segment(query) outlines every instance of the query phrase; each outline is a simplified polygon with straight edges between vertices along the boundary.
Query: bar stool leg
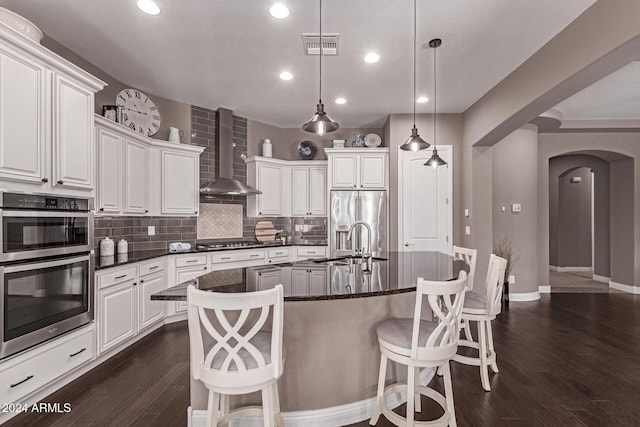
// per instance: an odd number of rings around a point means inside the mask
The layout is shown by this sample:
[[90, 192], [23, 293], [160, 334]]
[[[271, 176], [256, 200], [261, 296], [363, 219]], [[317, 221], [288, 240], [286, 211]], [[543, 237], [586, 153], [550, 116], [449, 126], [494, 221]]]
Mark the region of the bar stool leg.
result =
[[280, 426], [284, 426], [284, 421], [281, 414], [277, 382], [274, 382], [271, 389], [273, 401], [273, 408], [276, 425]]
[[409, 397], [414, 395], [415, 385], [415, 367], [408, 365], [407, 385], [407, 389], [406, 396], [408, 397], [406, 403], [406, 413], [407, 427], [414, 427], [415, 411], [415, 399]]
[[273, 401], [271, 387], [267, 385], [262, 391], [263, 416], [263, 425], [266, 427], [274, 427]]
[[471, 321], [469, 320], [462, 320], [464, 327], [465, 338], [469, 341], [473, 341], [471, 331]]
[[491, 365], [492, 370], [495, 374], [499, 372], [496, 359], [495, 354], [493, 339], [492, 328], [491, 321], [487, 321], [487, 333], [488, 347], [490, 351], [490, 353], [494, 355], [494, 359]]
[[[419, 392], [415, 392], [417, 393], [414, 393], [415, 403], [415, 412], [420, 413], [421, 411], [421, 396]], [[416, 367], [415, 371], [415, 375], [414, 384], [419, 386], [420, 382], [420, 369]]]
[[480, 367], [480, 373], [483, 389], [486, 391], [490, 391], [490, 386], [488, 374], [487, 347], [486, 324], [485, 320], [478, 320], [478, 332]]
[[449, 427], [456, 427], [457, 425], [456, 421], [454, 401], [450, 369], [450, 365], [447, 361], [442, 367], [445, 390], [445, 396], [447, 404], [447, 410], [449, 414]]
[[219, 416], [219, 412], [220, 394], [216, 393], [209, 389], [208, 402], [208, 412], [209, 416], [207, 419], [207, 427], [216, 427]]
[[[227, 395], [221, 394], [220, 397], [220, 417], [223, 418], [229, 415], [229, 396]], [[221, 426], [228, 426], [228, 420]]]
[[372, 416], [370, 420], [370, 425], [375, 426], [382, 412], [382, 406], [384, 403], [384, 392], [386, 375], [387, 363], [387, 357], [381, 352], [381, 358], [379, 375], [377, 395], [376, 398], [376, 405]]

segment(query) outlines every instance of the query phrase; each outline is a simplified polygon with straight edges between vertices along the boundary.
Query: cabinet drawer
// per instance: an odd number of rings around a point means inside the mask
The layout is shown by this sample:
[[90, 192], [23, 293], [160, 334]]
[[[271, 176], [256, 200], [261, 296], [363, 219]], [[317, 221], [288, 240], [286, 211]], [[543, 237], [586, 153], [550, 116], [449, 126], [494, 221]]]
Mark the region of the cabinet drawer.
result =
[[263, 250], [259, 250], [249, 251], [243, 250], [241, 251], [231, 251], [215, 253], [211, 254], [211, 262], [212, 264], [233, 262], [265, 259], [265, 253]]
[[176, 258], [176, 267], [185, 267], [203, 265], [207, 264], [207, 255], [195, 255], [193, 256]]
[[[43, 387], [50, 382], [88, 361], [94, 357], [94, 331], [90, 330], [71, 339], [62, 338], [47, 345], [47, 349], [30, 358], [26, 352], [24, 359], [15, 363], [7, 362], [6, 366], [1, 365], [0, 378], [0, 402], [7, 403], [17, 402], [25, 396]], [[41, 349], [37, 348], [32, 352], [37, 352]]]
[[151, 262], [139, 265], [139, 276], [142, 277], [147, 275], [164, 271], [166, 268], [166, 259], [160, 260], [155, 260]]
[[99, 273], [97, 283], [98, 281], [98, 289], [102, 289], [121, 283], [131, 280], [136, 279], [136, 268], [137, 267], [133, 266], [125, 269], [119, 269], [114, 271], [110, 271], [106, 273]]
[[305, 257], [309, 258], [314, 257], [326, 257], [326, 247], [297, 247], [297, 257]]
[[278, 258], [289, 257], [290, 252], [290, 248], [286, 248], [270, 249], [268, 252], [268, 258], [272, 259], [273, 258]]

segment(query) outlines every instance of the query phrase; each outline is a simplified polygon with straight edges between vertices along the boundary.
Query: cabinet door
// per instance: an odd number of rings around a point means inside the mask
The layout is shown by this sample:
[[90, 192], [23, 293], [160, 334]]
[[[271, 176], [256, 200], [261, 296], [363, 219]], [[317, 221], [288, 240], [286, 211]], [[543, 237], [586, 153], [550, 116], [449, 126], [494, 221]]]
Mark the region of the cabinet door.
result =
[[199, 169], [198, 156], [190, 153], [182, 153], [167, 151], [162, 151], [162, 159], [161, 214], [168, 214], [191, 215], [197, 214], [197, 210], [199, 202]]
[[93, 126], [94, 92], [61, 75], [54, 75], [53, 108], [53, 152], [54, 180], [53, 185], [58, 186], [86, 189], [93, 189]]
[[297, 268], [293, 267], [295, 268], [291, 268], [291, 296], [308, 296], [308, 268]]
[[371, 188], [386, 189], [387, 164], [387, 158], [386, 154], [362, 154], [360, 157], [359, 174], [360, 188]]
[[309, 295], [326, 295], [328, 287], [327, 284], [327, 273], [326, 268], [314, 268], [309, 270]]
[[[176, 269], [176, 284], [181, 284], [190, 280], [192, 280], [207, 273], [207, 267], [196, 267], [194, 268], [180, 268]], [[176, 313], [183, 312], [187, 310], [187, 301], [177, 301], [175, 309]]]
[[327, 171], [326, 167], [309, 167], [309, 188], [308, 192], [309, 204], [309, 211], [310, 215], [321, 216], [327, 215]]
[[110, 287], [102, 291], [98, 292], [98, 332], [99, 340], [98, 345], [100, 353], [121, 343], [132, 337], [136, 334], [136, 327], [137, 323], [135, 302], [136, 300], [136, 289], [131, 280], [120, 285]]
[[105, 129], [97, 128], [97, 167], [98, 171], [97, 176], [97, 200], [96, 207], [99, 213], [120, 213], [122, 209], [122, 170], [121, 166], [122, 152], [122, 139], [115, 133]]
[[44, 164], [46, 127], [45, 122], [45, 71], [43, 67], [33, 62], [27, 57], [9, 50], [0, 52], [0, 178], [42, 184], [45, 174]]
[[283, 284], [282, 275], [282, 271], [279, 267], [277, 269], [265, 271], [258, 272], [258, 283], [257, 290], [266, 290], [275, 288], [275, 286], [279, 284]]
[[164, 290], [166, 286], [166, 282], [164, 274], [158, 274], [139, 280], [138, 318], [138, 330], [141, 330], [157, 322], [161, 321], [164, 317], [164, 309], [166, 304], [162, 301], [152, 301], [149, 297], [153, 294]]
[[291, 212], [292, 216], [307, 216], [310, 214], [309, 203], [309, 168], [305, 167], [292, 167], [291, 184]]
[[281, 166], [268, 164], [258, 164], [257, 169], [257, 175], [258, 189], [262, 191], [262, 195], [258, 195], [258, 216], [278, 216], [282, 215], [283, 207], [283, 194], [282, 190], [283, 182], [283, 171]]
[[125, 171], [124, 178], [124, 185], [125, 201], [124, 212], [134, 214], [144, 214], [148, 212], [148, 204], [147, 200], [148, 188], [148, 148], [145, 144], [125, 138], [124, 147], [124, 167]]
[[332, 171], [331, 182], [332, 188], [357, 188], [357, 156], [354, 154], [337, 154], [332, 156]]

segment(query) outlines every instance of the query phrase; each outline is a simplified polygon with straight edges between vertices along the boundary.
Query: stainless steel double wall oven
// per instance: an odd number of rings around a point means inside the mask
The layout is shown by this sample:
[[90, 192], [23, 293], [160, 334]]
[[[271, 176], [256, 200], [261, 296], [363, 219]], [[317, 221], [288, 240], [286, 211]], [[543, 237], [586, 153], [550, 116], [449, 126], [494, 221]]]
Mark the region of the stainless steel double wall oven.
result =
[[93, 321], [93, 280], [94, 268], [92, 251], [93, 233], [93, 199], [21, 193], [0, 192], [0, 212], [2, 223], [0, 230], [0, 282], [3, 288], [0, 298], [0, 335], [0, 359], [11, 355]]

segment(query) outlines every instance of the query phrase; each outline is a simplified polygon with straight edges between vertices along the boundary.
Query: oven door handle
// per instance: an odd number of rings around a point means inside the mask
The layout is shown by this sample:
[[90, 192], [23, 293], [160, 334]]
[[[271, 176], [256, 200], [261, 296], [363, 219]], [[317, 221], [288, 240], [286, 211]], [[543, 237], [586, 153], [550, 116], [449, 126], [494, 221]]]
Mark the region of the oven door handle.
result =
[[2, 213], [0, 214], [4, 217], [86, 217], [88, 218], [92, 216], [92, 212], [78, 211], [51, 211], [39, 210], [35, 211], [31, 210], [13, 210], [1, 209]]
[[27, 271], [37, 269], [45, 268], [49, 268], [59, 266], [72, 264], [78, 262], [86, 261], [90, 261], [90, 255], [82, 255], [84, 256], [71, 257], [67, 257], [50, 261], [37, 262], [12, 266], [5, 266], [0, 268], [6, 274]]

